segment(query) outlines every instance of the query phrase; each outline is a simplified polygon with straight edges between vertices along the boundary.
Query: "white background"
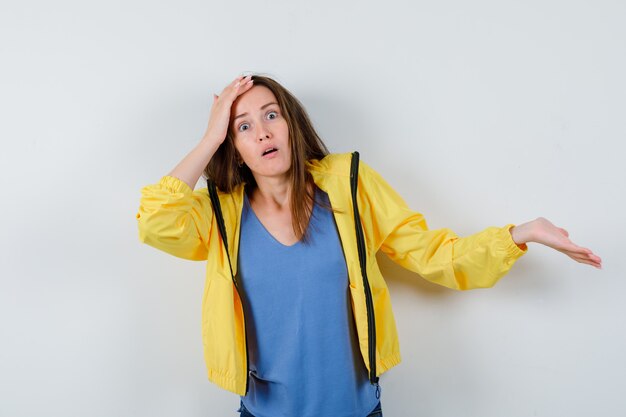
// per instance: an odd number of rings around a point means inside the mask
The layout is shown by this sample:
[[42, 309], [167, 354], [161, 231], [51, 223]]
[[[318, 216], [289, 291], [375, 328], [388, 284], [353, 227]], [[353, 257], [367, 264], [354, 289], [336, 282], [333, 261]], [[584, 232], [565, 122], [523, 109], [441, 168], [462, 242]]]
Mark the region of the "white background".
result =
[[3, 2], [0, 8], [0, 168], [2, 236], [0, 243], [0, 416], [235, 416], [239, 398], [207, 381], [202, 353], [200, 309], [205, 264], [181, 260], [139, 243], [135, 216], [142, 186], [157, 182], [195, 146], [206, 128], [212, 96], [244, 70], [274, 76], [302, 101], [332, 152], [358, 151], [427, 220], [430, 228], [450, 227], [460, 235], [543, 216], [569, 230], [572, 239], [603, 257], [604, 270], [597, 270], [535, 243], [493, 289], [457, 292], [430, 284], [378, 254], [390, 287], [404, 361], [381, 377], [384, 417], [413, 415], [434, 417], [625, 416], [626, 286], [621, 265], [624, 255], [626, 68], [626, 7], [622, 1], [385, 1], [381, 2], [289, 1], [63, 1], [47, 1]]

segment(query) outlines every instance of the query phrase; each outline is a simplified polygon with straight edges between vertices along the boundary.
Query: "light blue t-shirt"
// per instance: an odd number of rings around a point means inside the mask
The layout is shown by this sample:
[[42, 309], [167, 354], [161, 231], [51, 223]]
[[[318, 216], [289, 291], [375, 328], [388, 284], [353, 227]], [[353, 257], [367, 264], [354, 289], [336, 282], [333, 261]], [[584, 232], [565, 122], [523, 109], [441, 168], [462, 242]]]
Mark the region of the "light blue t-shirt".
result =
[[242, 214], [238, 275], [244, 295], [246, 326], [249, 349], [249, 393], [241, 398], [244, 405], [255, 417], [364, 417], [377, 406], [376, 387], [369, 382], [366, 369], [359, 350], [351, 306], [347, 269], [341, 244], [332, 213], [316, 204], [321, 200], [328, 204], [328, 195], [316, 186], [316, 202], [309, 225], [310, 243], [306, 244], [300, 241], [290, 247], [280, 243], [266, 230], [254, 213], [246, 194]]

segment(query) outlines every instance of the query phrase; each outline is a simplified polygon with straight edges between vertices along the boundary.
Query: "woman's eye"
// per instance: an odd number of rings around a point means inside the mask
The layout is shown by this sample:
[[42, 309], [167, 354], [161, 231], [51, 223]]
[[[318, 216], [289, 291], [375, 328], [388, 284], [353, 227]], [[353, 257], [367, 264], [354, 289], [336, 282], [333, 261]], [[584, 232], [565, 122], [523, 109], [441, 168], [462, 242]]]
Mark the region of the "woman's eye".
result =
[[[267, 113], [267, 117], [272, 120], [278, 117], [278, 112], [276, 111], [271, 111]], [[238, 131], [241, 132], [245, 131], [249, 129], [249, 124], [247, 123], [243, 123], [238, 127]]]

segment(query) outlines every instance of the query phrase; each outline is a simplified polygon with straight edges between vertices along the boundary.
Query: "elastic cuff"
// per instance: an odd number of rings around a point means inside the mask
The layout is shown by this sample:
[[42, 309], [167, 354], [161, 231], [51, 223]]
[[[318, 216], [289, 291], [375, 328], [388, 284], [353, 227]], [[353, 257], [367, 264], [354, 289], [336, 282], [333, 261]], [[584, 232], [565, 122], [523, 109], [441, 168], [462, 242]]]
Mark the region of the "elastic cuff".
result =
[[515, 224], [508, 224], [502, 229], [506, 236], [505, 240], [506, 242], [505, 250], [507, 251], [508, 255], [512, 257], [517, 258], [521, 256], [527, 252], [528, 248], [525, 242], [520, 245], [516, 244], [511, 235], [510, 229], [516, 226]]
[[159, 183], [161, 186], [165, 187], [168, 191], [176, 193], [191, 194], [193, 191], [188, 184], [176, 177], [167, 175], [162, 177]]

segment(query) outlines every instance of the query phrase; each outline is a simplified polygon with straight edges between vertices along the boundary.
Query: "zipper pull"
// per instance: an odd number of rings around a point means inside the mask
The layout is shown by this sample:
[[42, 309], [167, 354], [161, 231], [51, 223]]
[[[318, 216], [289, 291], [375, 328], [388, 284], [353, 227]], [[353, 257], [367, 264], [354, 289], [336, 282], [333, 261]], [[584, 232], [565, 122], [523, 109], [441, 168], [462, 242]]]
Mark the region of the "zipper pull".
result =
[[381, 388], [378, 382], [378, 381], [375, 382], [376, 388], [376, 398], [379, 399], [380, 399], [381, 392]]

